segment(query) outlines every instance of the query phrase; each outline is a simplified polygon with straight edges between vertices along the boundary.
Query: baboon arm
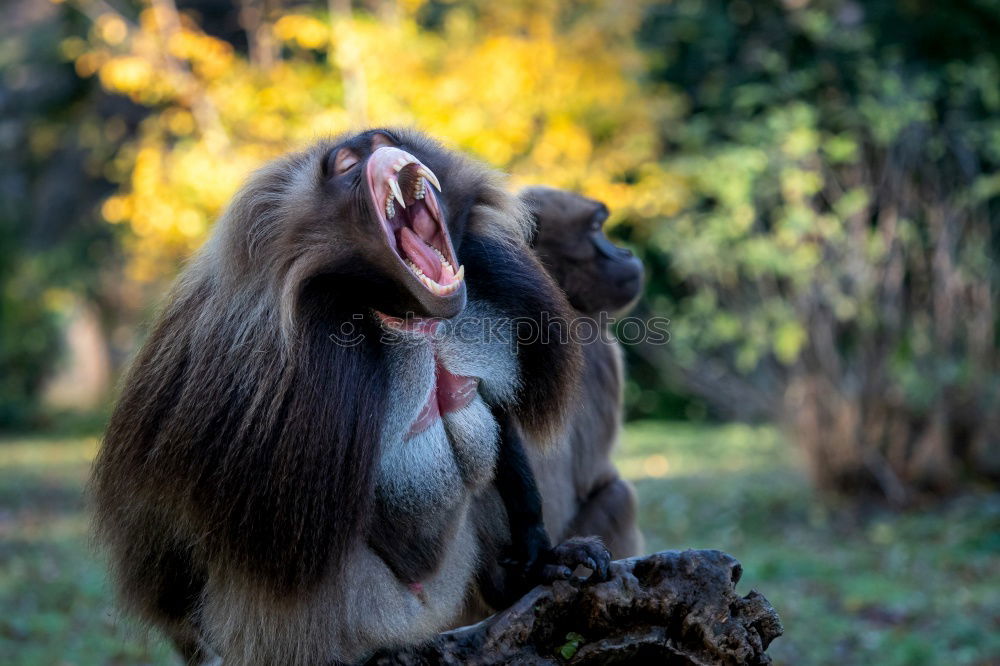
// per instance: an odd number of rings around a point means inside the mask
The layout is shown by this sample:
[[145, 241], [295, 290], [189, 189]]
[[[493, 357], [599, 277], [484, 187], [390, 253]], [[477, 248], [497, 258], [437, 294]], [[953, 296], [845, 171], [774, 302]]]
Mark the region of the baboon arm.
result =
[[636, 514], [637, 509], [635, 492], [631, 484], [616, 475], [597, 486], [583, 502], [566, 531], [566, 535], [595, 535], [601, 538], [613, 557], [619, 559], [638, 556], [643, 549], [643, 541], [637, 525]]
[[493, 407], [493, 413], [500, 427], [500, 438], [495, 483], [507, 514], [510, 537], [510, 545], [507, 557], [508, 565], [521, 567], [524, 575], [536, 566], [542, 555], [551, 549], [551, 544], [544, 525], [542, 510], [542, 499], [524, 447], [524, 443], [512, 417], [502, 409]]
[[510, 602], [535, 585], [571, 577], [579, 564], [593, 571], [592, 575], [598, 580], [606, 578], [610, 555], [598, 537], [589, 536], [575, 537], [553, 547], [544, 525], [541, 494], [524, 448], [524, 443], [512, 418], [502, 410], [494, 408], [494, 414], [500, 427], [500, 448], [495, 482], [508, 516], [510, 543], [506, 558], [500, 562], [507, 570], [501, 595]]

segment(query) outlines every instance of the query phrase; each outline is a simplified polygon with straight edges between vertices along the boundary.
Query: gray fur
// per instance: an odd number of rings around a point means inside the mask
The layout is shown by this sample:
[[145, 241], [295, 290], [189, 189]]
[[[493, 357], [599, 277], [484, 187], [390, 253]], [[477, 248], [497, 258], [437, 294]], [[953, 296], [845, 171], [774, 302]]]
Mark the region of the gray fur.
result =
[[417, 598], [370, 548], [361, 546], [351, 552], [346, 563], [351, 582], [345, 586], [332, 577], [319, 584], [311, 593], [278, 603], [260, 594], [252, 582], [242, 580], [230, 570], [222, 569], [212, 576], [212, 586], [206, 590], [202, 616], [209, 642], [227, 657], [226, 663], [253, 665], [351, 663], [358, 662], [377, 648], [409, 644], [422, 640], [452, 623], [461, 610], [465, 589], [477, 563], [477, 545], [473, 531], [467, 527], [467, 507], [462, 506], [456, 520], [455, 538], [447, 544], [438, 574], [422, 581], [425, 595], [423, 600]]

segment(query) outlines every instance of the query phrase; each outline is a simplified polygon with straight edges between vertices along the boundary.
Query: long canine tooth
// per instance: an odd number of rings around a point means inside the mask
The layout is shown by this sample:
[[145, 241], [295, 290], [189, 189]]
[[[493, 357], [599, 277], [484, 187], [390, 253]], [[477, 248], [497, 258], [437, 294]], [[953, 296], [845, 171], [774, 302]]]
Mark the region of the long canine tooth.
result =
[[442, 191], [441, 186], [436, 176], [426, 167], [420, 166], [417, 173], [425, 178], [440, 192]]
[[406, 204], [399, 186], [397, 180], [394, 178], [389, 178], [389, 185], [393, 195], [399, 202], [403, 208], [406, 208]]
[[455, 279], [455, 284], [460, 283], [464, 278], [464, 265], [461, 265], [458, 270], [458, 271], [455, 275], [456, 281]]

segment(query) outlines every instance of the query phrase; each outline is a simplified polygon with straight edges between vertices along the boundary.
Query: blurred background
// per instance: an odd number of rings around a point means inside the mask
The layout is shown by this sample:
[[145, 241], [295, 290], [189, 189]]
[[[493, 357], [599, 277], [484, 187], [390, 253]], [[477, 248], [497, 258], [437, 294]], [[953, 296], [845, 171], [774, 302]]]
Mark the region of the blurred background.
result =
[[610, 234], [645, 260], [648, 282], [636, 314], [671, 319], [669, 345], [628, 347], [627, 417], [618, 464], [638, 487], [648, 548], [712, 547], [732, 552], [745, 566], [744, 584], [759, 587], [784, 617], [787, 632], [770, 650], [782, 664], [1000, 664], [1000, 112], [1000, 0], [864, 0], [542, 0], [330, 0], [324, 3], [271, 0], [5, 0], [0, 34], [0, 664], [176, 664], [164, 644], [117, 621], [88, 533], [81, 492], [119, 374], [134, 352], [166, 287], [246, 174], [265, 160], [320, 136], [374, 124], [414, 125], [512, 175], [512, 187], [536, 183], [567, 187], [605, 201], [613, 211]]

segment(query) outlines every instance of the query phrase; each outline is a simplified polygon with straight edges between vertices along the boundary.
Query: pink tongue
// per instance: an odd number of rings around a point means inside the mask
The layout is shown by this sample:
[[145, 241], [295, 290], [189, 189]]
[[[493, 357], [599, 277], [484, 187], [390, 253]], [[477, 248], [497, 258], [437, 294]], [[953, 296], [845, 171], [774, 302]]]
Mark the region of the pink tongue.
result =
[[440, 278], [441, 272], [441, 263], [436, 253], [413, 231], [408, 227], [404, 226], [400, 231], [400, 244], [406, 256], [426, 275], [437, 282]]

